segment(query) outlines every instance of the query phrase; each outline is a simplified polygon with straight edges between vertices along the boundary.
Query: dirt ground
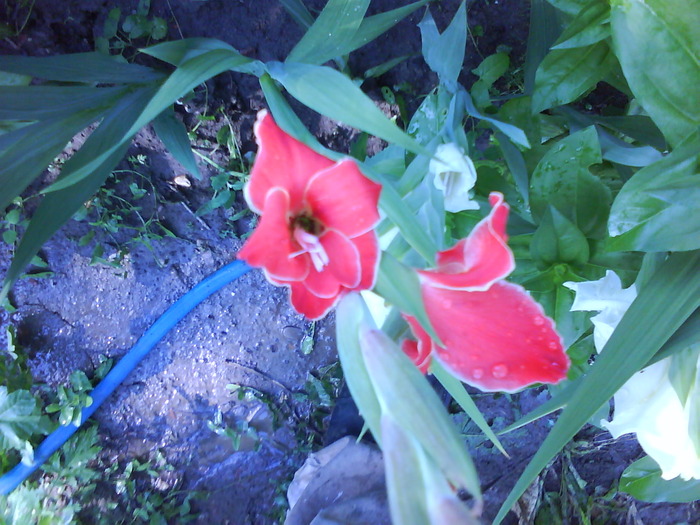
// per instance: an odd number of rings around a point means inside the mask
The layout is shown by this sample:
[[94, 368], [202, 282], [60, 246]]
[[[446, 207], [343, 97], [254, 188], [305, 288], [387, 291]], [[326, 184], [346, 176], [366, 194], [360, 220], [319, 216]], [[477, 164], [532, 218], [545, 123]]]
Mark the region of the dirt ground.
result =
[[[276, 493], [303, 460], [297, 438], [305, 423], [309, 404], [294, 394], [304, 393], [307, 376], [336, 361], [333, 316], [315, 325], [313, 352], [304, 353], [301, 341], [310, 333], [310, 324], [289, 308], [284, 290], [271, 286], [254, 270], [207, 300], [172, 331], [95, 415], [106, 453], [129, 459], [161, 448], [188, 488], [203, 491], [207, 497], [198, 503], [199, 523], [268, 524]], [[100, 354], [119, 359], [166, 308], [203, 278], [230, 261], [243, 243], [237, 238], [250, 228], [250, 216], [236, 223], [231, 231], [226, 219], [245, 206], [240, 196], [234, 208], [196, 217], [193, 212], [212, 197], [209, 179], [217, 172], [201, 162], [202, 179], [185, 188], [172, 183], [183, 171], [148, 128], [138, 134], [129, 155], [145, 155], [147, 174], [162, 198], [152, 205], [155, 215], [177, 236], [153, 242], [153, 254], [142, 246], [131, 249], [119, 268], [90, 264], [94, 243], [102, 241], [107, 250], [104, 257], [117, 250], [112, 239], [98, 236], [85, 247], [76, 243], [89, 229], [85, 222], [72, 222], [61, 229], [41, 251], [53, 275], [43, 279], [25, 279], [18, 283], [11, 298], [18, 310], [11, 314], [0, 312], [0, 323], [16, 325], [21, 345], [31, 354], [30, 365], [37, 381], [55, 385], [66, 382], [72, 370], [94, 370]], [[264, 60], [283, 60], [303, 32], [276, 0], [152, 0], [151, 13], [167, 20], [170, 38], [203, 36], [221, 39], [247, 55]], [[124, 15], [134, 11], [138, 0], [37, 0], [21, 34], [0, 41], [0, 53], [38, 55], [92, 51], [110, 9], [120, 7]], [[419, 11], [382, 37], [354, 54], [349, 65], [356, 74], [401, 54], [416, 55], [365, 87], [378, 100], [381, 86], [404, 86], [414, 107], [436, 82], [420, 57]], [[195, 98], [176, 109], [191, 130], [198, 122], [197, 115], [214, 114], [220, 106], [229, 118], [243, 154], [253, 151], [252, 122], [265, 101], [255, 78], [229, 72], [211, 80]], [[474, 34], [468, 49], [462, 81], [470, 85], [470, 70], [499, 46], [507, 45], [515, 62], [522, 58], [527, 37], [528, 3], [521, 0], [475, 0], [469, 3], [469, 22]], [[508, 461], [476, 435], [469, 438], [487, 499], [485, 521], [489, 521], [551, 425], [545, 420], [503, 438], [512, 459]], [[578, 436], [586, 449], [575, 457], [576, 465], [591, 494], [608, 491], [626, 465], [641, 453], [633, 438], [611, 443], [608, 435], [592, 429]], [[697, 505], [654, 506], [619, 497], [620, 517], [632, 523], [697, 523]], [[531, 391], [519, 396], [478, 396], [479, 405], [498, 429], [513, 421], [547, 397], [543, 391]], [[261, 448], [255, 452], [249, 442], [236, 452], [228, 439], [211, 431], [207, 425], [219, 410], [227, 423], [245, 420], [262, 432]], [[306, 125], [325, 145], [346, 152], [355, 132], [296, 106]], [[269, 408], [258, 399], [239, 399], [226, 388], [230, 383], [248, 386], [266, 394], [274, 402], [291, 408], [291, 416], [279, 429], [272, 429]], [[442, 0], [431, 7], [440, 28], [452, 17], [459, 4], [458, 0]], [[213, 138], [224, 122], [219, 112], [214, 120], [200, 122], [198, 139]], [[370, 14], [408, 3], [400, 0], [374, 0]], [[558, 490], [557, 463], [541, 481], [548, 490]], [[0, 247], [0, 276], [6, 269], [12, 253], [4, 243]], [[218, 150], [211, 158], [225, 165], [225, 154]], [[325, 2], [314, 0], [305, 4], [319, 9]], [[0, 16], [18, 14], [7, 8]]]

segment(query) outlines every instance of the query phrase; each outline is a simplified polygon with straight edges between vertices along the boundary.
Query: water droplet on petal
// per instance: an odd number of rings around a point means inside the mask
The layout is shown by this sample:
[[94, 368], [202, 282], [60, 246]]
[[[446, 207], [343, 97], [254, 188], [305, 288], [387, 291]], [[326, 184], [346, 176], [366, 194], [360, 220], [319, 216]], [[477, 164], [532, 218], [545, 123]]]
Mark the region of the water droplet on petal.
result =
[[544, 323], [545, 322], [543, 317], [541, 316], [537, 316], [535, 317], [534, 317], [533, 321], [536, 326], [542, 326]]
[[479, 379], [483, 377], [484, 373], [483, 369], [477, 368], [473, 370], [472, 374], [473, 378], [478, 380]]
[[559, 348], [559, 344], [555, 341], [551, 341], [548, 345], [548, 347], [552, 350], [556, 350]]
[[498, 364], [493, 366], [491, 371], [494, 378], [499, 379], [506, 377], [508, 373], [508, 367], [504, 364]]

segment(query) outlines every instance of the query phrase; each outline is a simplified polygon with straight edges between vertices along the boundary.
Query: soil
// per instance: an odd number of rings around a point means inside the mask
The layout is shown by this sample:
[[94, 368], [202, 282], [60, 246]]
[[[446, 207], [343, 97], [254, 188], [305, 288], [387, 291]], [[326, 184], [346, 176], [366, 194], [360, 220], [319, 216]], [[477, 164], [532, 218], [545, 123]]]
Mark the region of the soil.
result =
[[[333, 315], [315, 325], [312, 353], [303, 352], [302, 341], [312, 326], [288, 306], [286, 292], [267, 283], [260, 272], [252, 271], [203, 303], [166, 337], [95, 415], [105, 453], [120, 458], [140, 457], [161, 448], [188, 489], [201, 491], [207, 496], [196, 504], [198, 523], [270, 524], [276, 495], [305, 458], [297, 437], [309, 429], [309, 400], [299, 399], [308, 377], [336, 361]], [[0, 312], [0, 323], [15, 325], [36, 381], [54, 385], [66, 383], [73, 370], [93, 371], [102, 355], [119, 359], [173, 302], [209, 274], [233, 259], [252, 223], [250, 215], [231, 226], [227, 219], [245, 207], [240, 196], [232, 208], [197, 217], [193, 212], [212, 197], [210, 178], [217, 174], [207, 163], [200, 163], [203, 179], [185, 187], [172, 183], [184, 170], [166, 151], [148, 127], [138, 134], [128, 155], [145, 155], [145, 171], [160, 195], [150, 210], [177, 237], [154, 240], [152, 251], [136, 243], [116, 268], [90, 262], [95, 243], [103, 244], [107, 260], [125, 240], [100, 233], [85, 247], [76, 242], [90, 229], [84, 221], [67, 223], [45, 246], [41, 254], [54, 274], [44, 279], [26, 278], [17, 283], [12, 296], [15, 313]], [[283, 60], [303, 32], [276, 0], [151, 0], [151, 14], [167, 19], [169, 38], [210, 37], [226, 41], [246, 55], [263, 60]], [[93, 50], [110, 9], [118, 6], [124, 15], [134, 12], [138, 0], [37, 0], [29, 12], [9, 1], [0, 15], [19, 27], [28, 13], [28, 19], [20, 33], [0, 41], [0, 53], [42, 56]], [[228, 72], [213, 79], [190, 100], [176, 109], [191, 130], [198, 123], [198, 140], [203, 152], [224, 123], [219, 107], [229, 117], [243, 155], [255, 150], [251, 127], [257, 111], [266, 104], [256, 78]], [[382, 86], [401, 87], [413, 107], [437, 82], [420, 57], [419, 10], [380, 38], [354, 53], [349, 64], [355, 74], [402, 54], [414, 55], [381, 77], [363, 86], [379, 102]], [[470, 72], [484, 57], [507, 45], [514, 63], [522, 60], [526, 40], [529, 3], [519, 0], [469, 1], [469, 24], [473, 31], [461, 80], [468, 86], [474, 79]], [[511, 457], [508, 461], [479, 437], [469, 438], [486, 496], [485, 523], [490, 520], [552, 424], [544, 420], [503, 438]], [[574, 459], [590, 495], [608, 491], [627, 464], [641, 454], [634, 438], [612, 442], [592, 427], [577, 437], [590, 448]], [[696, 523], [700, 511], [696, 505], [647, 505], [619, 495], [615, 523]], [[546, 392], [535, 390], [516, 396], [478, 395], [478, 404], [497, 428], [501, 428], [546, 399]], [[347, 152], [356, 132], [295, 105], [303, 121], [325, 146]], [[236, 451], [228, 438], [212, 432], [207, 425], [219, 410], [228, 424], [246, 420], [262, 434], [259, 451], [249, 441]], [[226, 388], [230, 384], [244, 385], [263, 393], [275, 404], [288, 408], [287, 419], [276, 429], [268, 405], [256, 397], [239, 399]], [[431, 7], [439, 28], [444, 28], [459, 6], [458, 0], [442, 0]], [[541, 479], [546, 490], [558, 490], [559, 466], [555, 463]], [[373, 0], [370, 15], [408, 3], [395, 0]], [[12, 252], [4, 243], [0, 247], [0, 276], [7, 269]], [[210, 153], [210, 157], [224, 166], [229, 159], [223, 150]], [[315, 0], [304, 2], [317, 11], [326, 2]], [[204, 114], [217, 116], [213, 121], [196, 118]]]

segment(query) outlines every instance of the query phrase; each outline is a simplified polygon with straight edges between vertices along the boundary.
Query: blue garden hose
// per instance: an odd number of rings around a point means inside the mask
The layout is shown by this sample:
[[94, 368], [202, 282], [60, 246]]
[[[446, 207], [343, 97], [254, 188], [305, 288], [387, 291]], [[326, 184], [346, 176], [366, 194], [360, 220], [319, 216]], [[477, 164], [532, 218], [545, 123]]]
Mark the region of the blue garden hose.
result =
[[[82, 410], [81, 423], [86, 421], [164, 336], [184, 317], [200, 303], [229, 283], [242, 276], [252, 268], [242, 261], [234, 261], [204, 279], [176, 302], [145, 332], [141, 338], [94, 389], [90, 394], [94, 403]], [[61, 426], [52, 433], [35, 449], [33, 462], [29, 465], [22, 462], [0, 478], [0, 495], [6, 495], [11, 492], [36, 470], [80, 428], [72, 423], [66, 426]]]

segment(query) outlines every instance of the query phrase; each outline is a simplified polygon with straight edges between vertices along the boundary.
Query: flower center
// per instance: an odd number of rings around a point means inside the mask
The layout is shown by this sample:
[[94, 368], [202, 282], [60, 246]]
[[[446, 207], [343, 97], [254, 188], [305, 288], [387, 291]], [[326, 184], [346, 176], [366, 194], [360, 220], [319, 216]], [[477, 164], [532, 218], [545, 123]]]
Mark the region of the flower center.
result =
[[320, 234], [323, 232], [323, 225], [313, 217], [305, 214], [303, 214], [294, 218], [292, 222], [293, 237], [302, 249], [291, 254], [290, 257], [295, 257], [308, 252], [314, 267], [317, 272], [321, 272], [325, 266], [329, 264], [329, 257], [319, 239]]

